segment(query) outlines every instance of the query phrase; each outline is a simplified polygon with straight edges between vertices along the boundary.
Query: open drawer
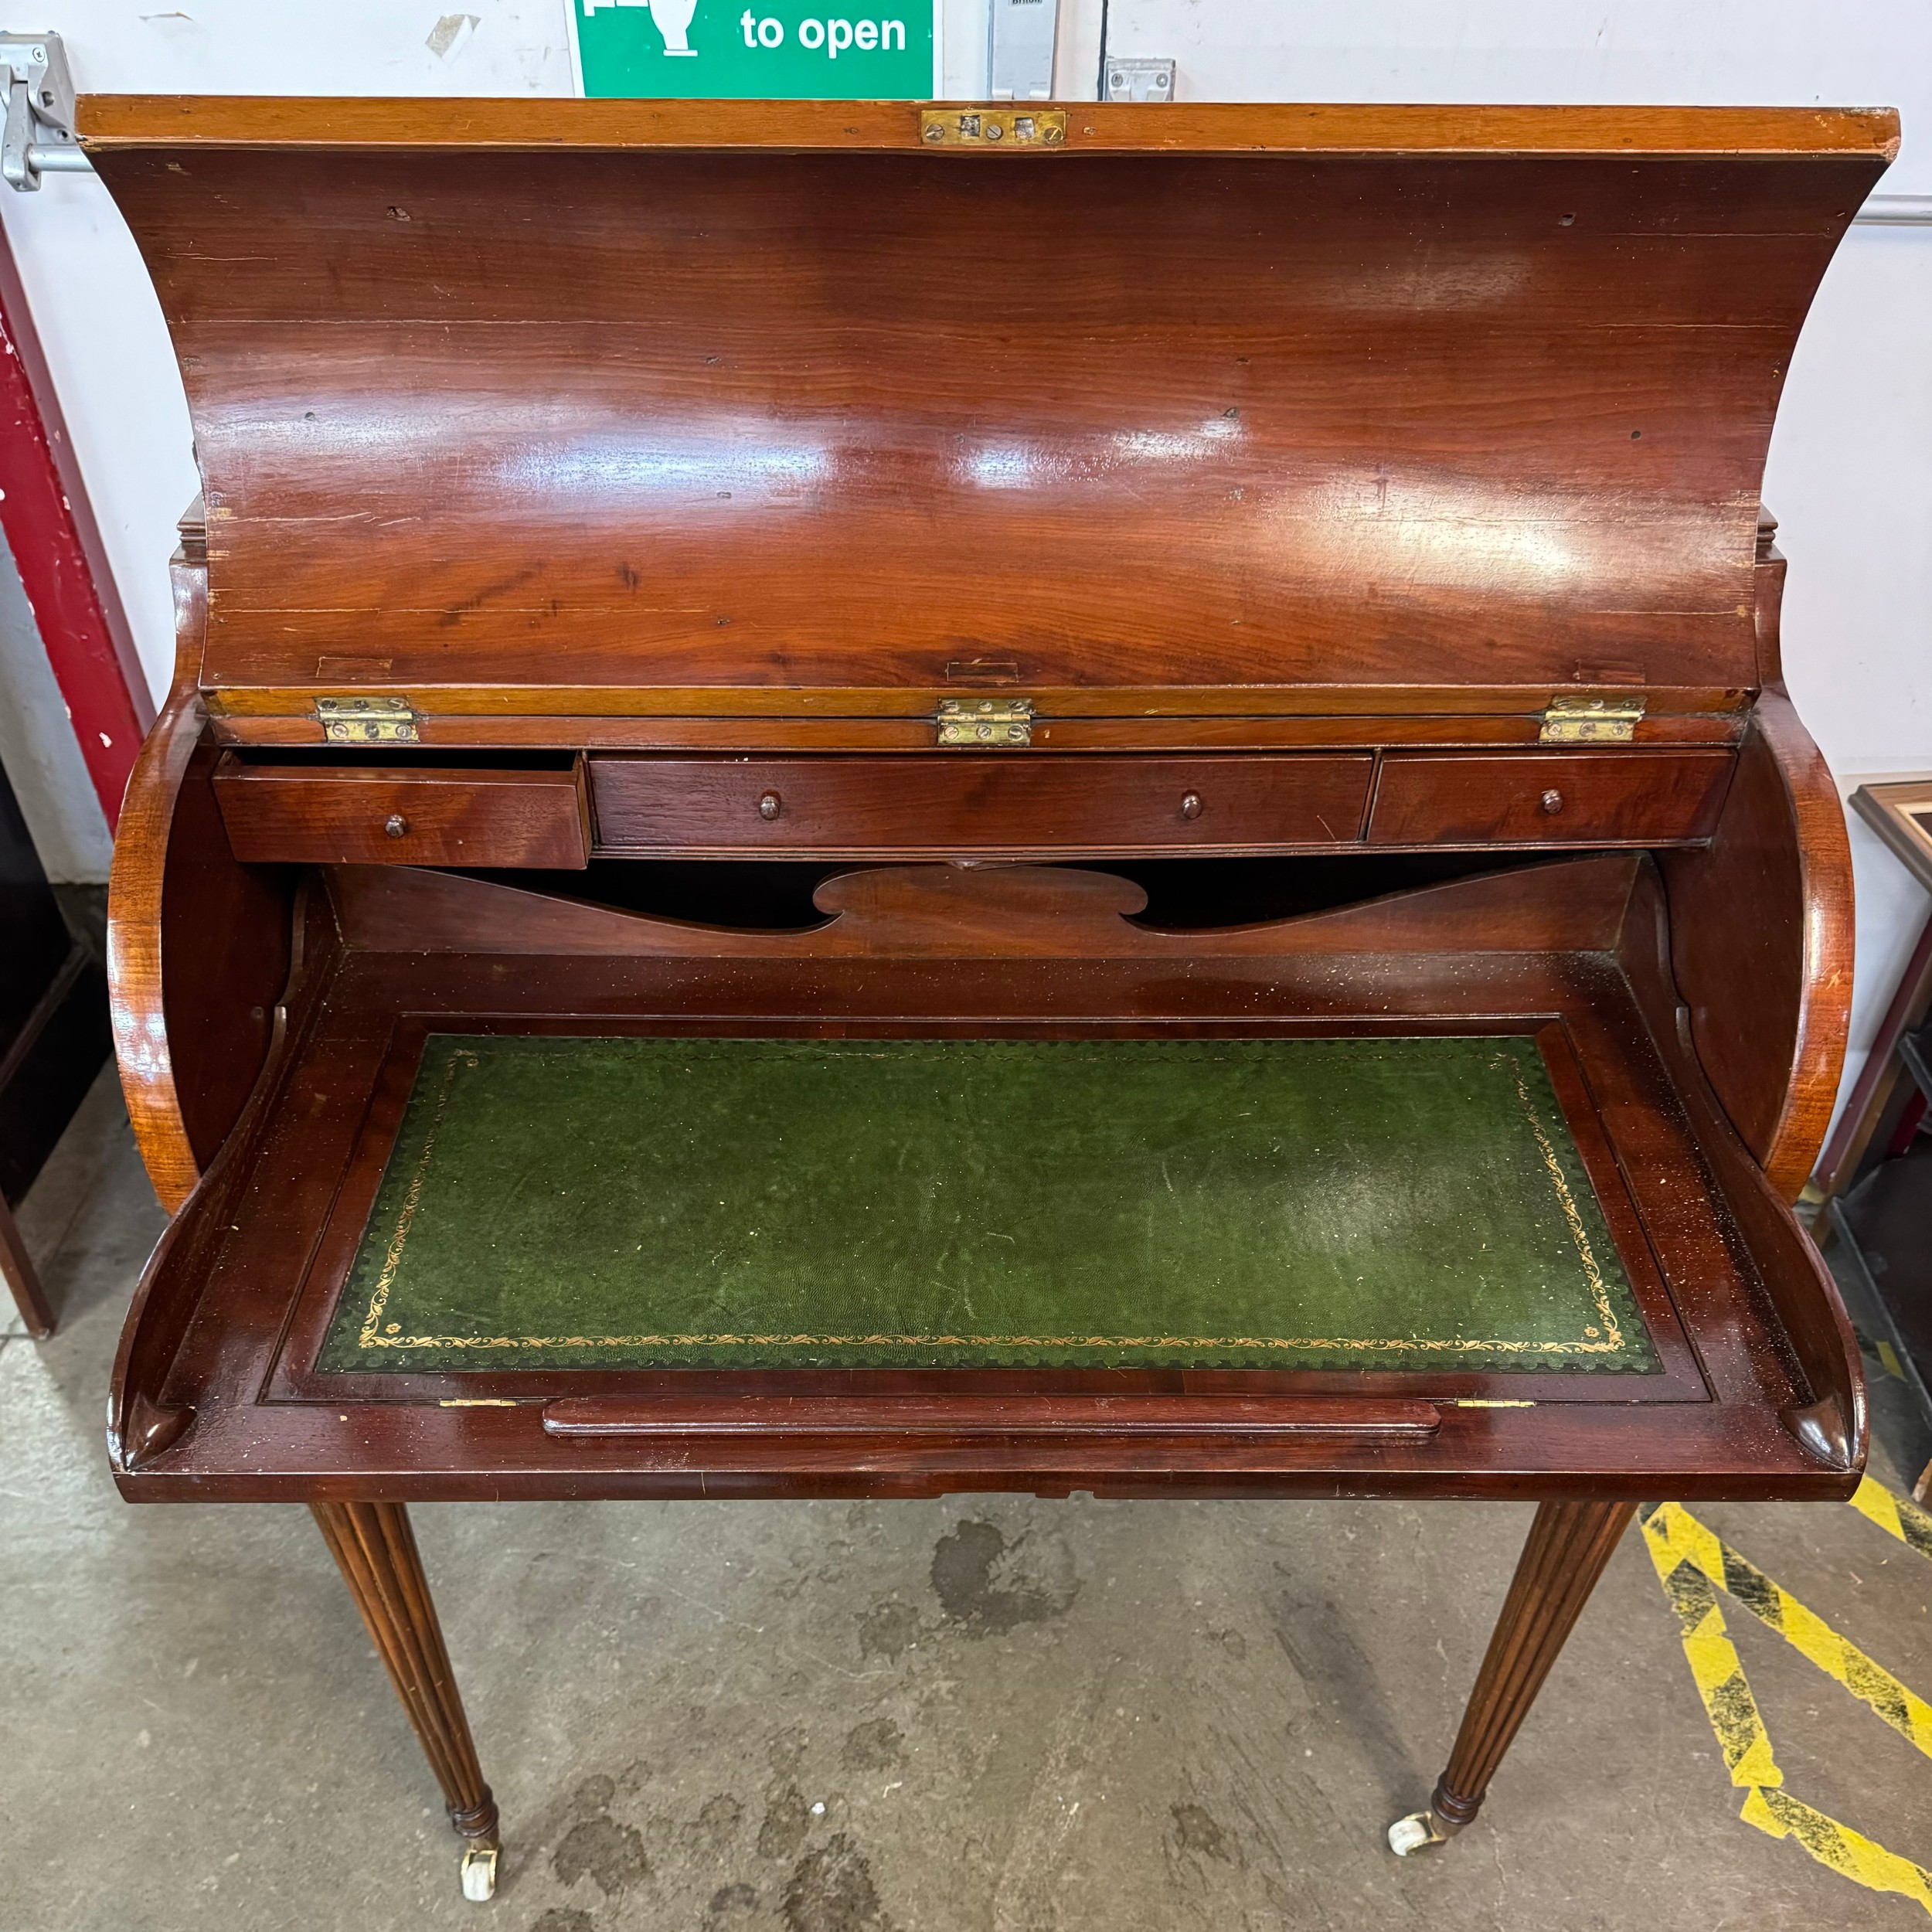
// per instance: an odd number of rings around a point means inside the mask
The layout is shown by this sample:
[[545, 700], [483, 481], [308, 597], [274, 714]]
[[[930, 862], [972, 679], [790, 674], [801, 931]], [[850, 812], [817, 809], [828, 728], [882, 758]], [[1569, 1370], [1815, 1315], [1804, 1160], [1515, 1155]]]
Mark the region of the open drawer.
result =
[[586, 866], [590, 851], [590, 815], [583, 760], [557, 758], [517, 766], [497, 763], [440, 764], [413, 759], [359, 765], [338, 757], [327, 763], [286, 753], [249, 758], [231, 752], [223, 756], [213, 773], [213, 791], [235, 858], [252, 862], [349, 863], [572, 869]]
[[308, 879], [284, 1022], [253, 1099], [150, 1264], [120, 1369], [114, 1428], [118, 1479], [130, 1493], [274, 1497], [328, 1469], [423, 1495], [934, 1493], [998, 1488], [1115, 1493], [1514, 1493], [1574, 1481], [1600, 1494], [1841, 1492], [1853, 1478], [1862, 1417], [1842, 1315], [1814, 1252], [1705, 1087], [1676, 1023], [1662, 889], [1652, 862], [1633, 854], [1520, 866], [1242, 927], [1176, 930], [1121, 873], [1066, 868], [892, 866], [827, 873], [812, 923], [764, 930], [663, 917], [580, 896], [402, 868], [345, 867]]

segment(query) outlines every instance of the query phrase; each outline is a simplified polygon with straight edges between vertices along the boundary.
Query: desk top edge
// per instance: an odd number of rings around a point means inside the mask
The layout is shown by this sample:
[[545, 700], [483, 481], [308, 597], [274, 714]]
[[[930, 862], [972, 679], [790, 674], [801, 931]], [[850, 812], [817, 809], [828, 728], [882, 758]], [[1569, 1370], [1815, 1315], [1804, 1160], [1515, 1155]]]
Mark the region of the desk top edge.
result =
[[[928, 151], [920, 131], [931, 103], [97, 94], [81, 98], [78, 116], [83, 145], [90, 152], [189, 147], [327, 147]], [[1021, 153], [1168, 153], [1663, 158], [1723, 155], [1893, 158], [1900, 141], [1898, 111], [1886, 107], [1040, 103], [1068, 114], [1066, 146]]]

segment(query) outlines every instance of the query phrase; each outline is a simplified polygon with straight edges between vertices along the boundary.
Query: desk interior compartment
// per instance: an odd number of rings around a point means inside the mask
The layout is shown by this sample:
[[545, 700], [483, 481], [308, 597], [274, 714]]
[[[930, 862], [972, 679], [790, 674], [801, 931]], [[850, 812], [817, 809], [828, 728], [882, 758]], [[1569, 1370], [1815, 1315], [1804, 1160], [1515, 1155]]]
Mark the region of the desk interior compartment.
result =
[[568, 1493], [575, 1470], [654, 1495], [734, 1478], [769, 1493], [923, 1492], [1073, 1478], [1113, 1493], [1176, 1493], [1175, 1444], [1215, 1428], [1217, 1491], [1494, 1482], [1498, 1451], [1543, 1471], [1618, 1466], [1639, 1486], [1686, 1462], [1736, 1488], [1816, 1468], [1792, 1420], [1849, 1399], [1830, 1385], [1835, 1302], [1808, 1247], [1697, 1079], [1675, 1027], [1663, 888], [1649, 858], [1612, 854], [1488, 869], [1389, 892], [1389, 859], [1362, 859], [1369, 896], [1255, 925], [1182, 930], [1150, 923], [1142, 886], [1104, 867], [899, 865], [821, 868], [812, 925], [764, 927], [655, 917], [566, 887], [386, 866], [326, 868], [300, 888], [296, 966], [262, 1080], [151, 1267], [122, 1387], [130, 1471], [197, 1468], [228, 1493], [265, 1494], [352, 1424], [373, 1467], [400, 1453], [469, 1494], [487, 1437], [492, 1494]]
[[1849, 995], [1850, 874], [1835, 787], [1781, 690], [1778, 559], [1760, 498], [1773, 408], [1811, 292], [1896, 141], [1896, 120], [1867, 113], [1095, 105], [1039, 143], [960, 144], [964, 121], [903, 103], [561, 103], [526, 139], [462, 104], [168, 101], [90, 102], [90, 154], [148, 263], [179, 354], [207, 502], [174, 565], [182, 675], [127, 794], [111, 924], [120, 1063], [145, 1161], [175, 1219], [145, 1277], [115, 1378], [114, 1456], [128, 1494], [231, 1498], [921, 1494], [967, 1489], [1603, 1498], [1848, 1494], [1865, 1444], [1857, 1348], [1793, 1209], [1835, 1087]]

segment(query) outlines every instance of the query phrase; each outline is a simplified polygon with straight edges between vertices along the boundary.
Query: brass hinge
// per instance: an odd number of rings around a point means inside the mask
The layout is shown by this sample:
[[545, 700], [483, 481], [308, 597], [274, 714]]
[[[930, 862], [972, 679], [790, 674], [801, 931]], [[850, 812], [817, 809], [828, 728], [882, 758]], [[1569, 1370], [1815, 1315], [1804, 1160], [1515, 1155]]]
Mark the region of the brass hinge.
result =
[[1556, 744], [1629, 743], [1633, 740], [1635, 724], [1645, 714], [1647, 700], [1641, 697], [1595, 698], [1555, 696], [1543, 714], [1539, 738], [1540, 743]]
[[988, 149], [1064, 145], [1067, 116], [1064, 111], [1046, 110], [1013, 102], [994, 108], [927, 110], [921, 112], [921, 141], [928, 146], [964, 146]]
[[934, 720], [939, 746], [985, 748], [1030, 745], [1033, 708], [1032, 701], [1023, 698], [941, 699]]
[[391, 742], [418, 743], [418, 716], [407, 701], [396, 698], [317, 698], [315, 707], [326, 743], [363, 744]]

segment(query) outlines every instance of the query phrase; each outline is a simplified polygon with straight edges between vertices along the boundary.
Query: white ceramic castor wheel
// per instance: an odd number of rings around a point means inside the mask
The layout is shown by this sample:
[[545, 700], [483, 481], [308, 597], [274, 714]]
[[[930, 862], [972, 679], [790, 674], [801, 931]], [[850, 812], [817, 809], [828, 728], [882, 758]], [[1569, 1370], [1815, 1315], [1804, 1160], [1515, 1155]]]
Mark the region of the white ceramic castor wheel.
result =
[[496, 1847], [473, 1847], [464, 1851], [461, 1868], [461, 1889], [464, 1899], [474, 1902], [486, 1902], [492, 1899], [495, 1889], [498, 1852]]
[[1433, 1811], [1424, 1811], [1400, 1818], [1389, 1827], [1386, 1835], [1389, 1849], [1398, 1856], [1407, 1856], [1424, 1849], [1447, 1843], [1450, 1835], [1444, 1831]]

